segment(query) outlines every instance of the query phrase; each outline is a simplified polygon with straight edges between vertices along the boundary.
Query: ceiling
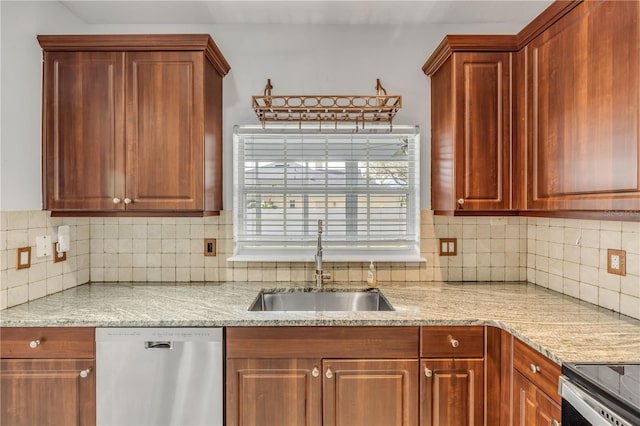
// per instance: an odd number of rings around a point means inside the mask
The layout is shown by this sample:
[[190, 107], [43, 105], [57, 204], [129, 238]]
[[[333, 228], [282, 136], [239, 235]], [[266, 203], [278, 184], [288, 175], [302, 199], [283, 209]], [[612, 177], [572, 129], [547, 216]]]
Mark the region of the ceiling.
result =
[[91, 24], [453, 24], [506, 23], [519, 24], [523, 27], [553, 2], [549, 0], [441, 0], [377, 1], [362, 0], [342, 1], [335, 0], [323, 1], [298, 0], [280, 1], [263, 0], [259, 1], [230, 0], [224, 1], [61, 1], [69, 10], [85, 22]]

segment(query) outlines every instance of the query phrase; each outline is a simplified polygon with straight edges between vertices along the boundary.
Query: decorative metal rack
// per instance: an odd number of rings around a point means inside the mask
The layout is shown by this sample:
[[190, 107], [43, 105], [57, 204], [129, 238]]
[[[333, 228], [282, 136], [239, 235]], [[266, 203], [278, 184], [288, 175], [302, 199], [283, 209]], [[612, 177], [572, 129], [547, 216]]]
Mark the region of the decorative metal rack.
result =
[[377, 95], [370, 96], [364, 95], [296, 95], [274, 96], [271, 92], [273, 87], [269, 78], [265, 87], [263, 96], [252, 96], [252, 107], [261, 122], [264, 129], [266, 122], [298, 122], [300, 128], [303, 122], [319, 122], [320, 128], [323, 122], [334, 123], [336, 128], [339, 123], [348, 122], [355, 123], [356, 130], [361, 123], [363, 129], [367, 122], [383, 123], [388, 122], [391, 129], [394, 116], [402, 106], [402, 97], [398, 95], [388, 95], [378, 78], [376, 82]]

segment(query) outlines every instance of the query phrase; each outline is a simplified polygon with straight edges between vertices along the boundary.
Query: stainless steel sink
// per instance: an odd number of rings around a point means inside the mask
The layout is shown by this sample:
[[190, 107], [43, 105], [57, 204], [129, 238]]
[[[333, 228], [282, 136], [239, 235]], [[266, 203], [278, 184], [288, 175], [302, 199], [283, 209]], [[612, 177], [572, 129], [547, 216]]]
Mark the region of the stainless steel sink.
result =
[[318, 291], [314, 289], [302, 289], [298, 290], [262, 290], [249, 308], [249, 311], [393, 311], [394, 309], [378, 289], [373, 289], [350, 291], [331, 290], [327, 291]]

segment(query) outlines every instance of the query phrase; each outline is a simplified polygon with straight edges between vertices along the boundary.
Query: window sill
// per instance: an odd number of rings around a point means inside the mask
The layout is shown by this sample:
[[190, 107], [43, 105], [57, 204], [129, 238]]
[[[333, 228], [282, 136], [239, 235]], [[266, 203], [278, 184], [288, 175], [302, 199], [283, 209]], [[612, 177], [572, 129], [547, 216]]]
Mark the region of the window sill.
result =
[[[371, 254], [361, 253], [345, 254], [343, 253], [332, 255], [326, 252], [323, 256], [323, 262], [337, 263], [342, 262], [368, 262], [373, 261], [378, 263], [382, 262], [387, 263], [395, 262], [406, 263], [417, 263], [426, 262], [426, 259], [418, 255], [404, 254]], [[236, 254], [226, 260], [229, 262], [315, 262], [315, 255], [303, 254], [282, 254]]]

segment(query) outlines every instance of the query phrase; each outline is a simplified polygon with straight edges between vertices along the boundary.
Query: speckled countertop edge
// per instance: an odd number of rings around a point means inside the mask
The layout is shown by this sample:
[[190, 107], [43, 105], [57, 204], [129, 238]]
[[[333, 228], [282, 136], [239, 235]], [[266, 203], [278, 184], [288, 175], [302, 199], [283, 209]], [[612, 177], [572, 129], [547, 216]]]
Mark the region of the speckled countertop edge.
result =
[[[640, 361], [640, 321], [621, 315], [528, 283], [398, 283], [378, 286], [396, 310], [389, 312], [251, 312], [247, 310], [261, 288], [282, 288], [282, 283], [193, 283], [169, 285], [165, 283], [123, 284], [109, 284], [95, 283], [78, 287], [21, 305], [0, 311], [0, 327], [70, 326], [105, 327], [190, 327], [255, 326], [390, 326], [469, 325], [494, 326], [505, 330], [559, 364], [565, 361]], [[339, 291], [367, 286], [335, 285], [328, 288]], [[300, 291], [302, 284], [290, 286]]]

